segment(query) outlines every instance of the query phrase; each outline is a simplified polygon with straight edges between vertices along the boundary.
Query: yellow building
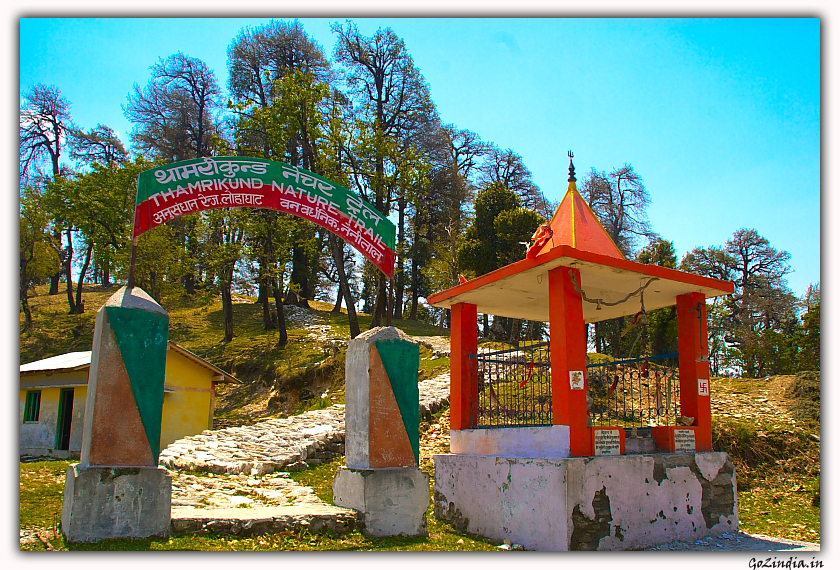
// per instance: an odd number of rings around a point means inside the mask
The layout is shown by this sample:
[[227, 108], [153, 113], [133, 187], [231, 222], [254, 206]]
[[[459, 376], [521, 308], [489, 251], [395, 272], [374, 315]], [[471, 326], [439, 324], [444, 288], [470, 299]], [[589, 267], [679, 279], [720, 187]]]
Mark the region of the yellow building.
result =
[[[78, 457], [81, 449], [91, 351], [65, 354], [20, 366], [20, 455], [47, 456], [59, 458]], [[236, 378], [173, 342], [168, 343], [161, 436], [161, 449], [178, 439], [212, 429], [215, 399], [215, 388], [217, 383], [240, 383]]]

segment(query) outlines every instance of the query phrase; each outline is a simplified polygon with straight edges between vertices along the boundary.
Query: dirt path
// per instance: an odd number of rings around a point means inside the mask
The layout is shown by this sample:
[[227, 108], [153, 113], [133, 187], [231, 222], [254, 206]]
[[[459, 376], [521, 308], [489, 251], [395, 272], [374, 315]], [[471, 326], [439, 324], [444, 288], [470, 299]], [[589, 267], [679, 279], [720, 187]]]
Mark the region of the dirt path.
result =
[[734, 532], [692, 541], [677, 541], [645, 549], [647, 551], [715, 551], [720, 552], [735, 551], [820, 551], [820, 545], [817, 544], [742, 532]]

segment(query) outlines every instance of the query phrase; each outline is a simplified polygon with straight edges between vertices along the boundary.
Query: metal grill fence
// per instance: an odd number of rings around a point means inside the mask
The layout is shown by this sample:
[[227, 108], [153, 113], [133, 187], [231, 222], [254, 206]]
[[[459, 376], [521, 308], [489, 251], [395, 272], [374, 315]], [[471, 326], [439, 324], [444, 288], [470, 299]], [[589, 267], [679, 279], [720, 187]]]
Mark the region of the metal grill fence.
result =
[[593, 401], [589, 413], [591, 426], [647, 427], [667, 425], [675, 425], [680, 413], [679, 354], [668, 354], [659, 356], [598, 363], [587, 365], [589, 386]]
[[[667, 354], [658, 356], [587, 364], [590, 401], [589, 417], [591, 426], [647, 427], [676, 424], [680, 413], [679, 354]], [[476, 359], [478, 378], [478, 410], [476, 428], [545, 426], [552, 425], [552, 413], [551, 368], [549, 342], [538, 342], [503, 350], [483, 351], [470, 357]]]
[[512, 349], [483, 352], [471, 357], [477, 359], [478, 379], [478, 415], [476, 428], [506, 427], [547, 426], [552, 425], [551, 400], [551, 371], [548, 341], [523, 345]]

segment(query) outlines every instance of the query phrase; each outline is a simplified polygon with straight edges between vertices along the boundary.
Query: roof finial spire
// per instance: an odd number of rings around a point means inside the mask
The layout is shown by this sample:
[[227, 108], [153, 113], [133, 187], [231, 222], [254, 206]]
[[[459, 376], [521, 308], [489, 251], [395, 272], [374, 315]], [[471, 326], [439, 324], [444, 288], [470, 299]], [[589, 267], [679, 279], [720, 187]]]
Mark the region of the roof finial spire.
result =
[[567, 152], [570, 159], [569, 172], [569, 177], [568, 181], [570, 182], [574, 182], [576, 181], [575, 172], [574, 166], [572, 160], [574, 156], [573, 152], [571, 150]]

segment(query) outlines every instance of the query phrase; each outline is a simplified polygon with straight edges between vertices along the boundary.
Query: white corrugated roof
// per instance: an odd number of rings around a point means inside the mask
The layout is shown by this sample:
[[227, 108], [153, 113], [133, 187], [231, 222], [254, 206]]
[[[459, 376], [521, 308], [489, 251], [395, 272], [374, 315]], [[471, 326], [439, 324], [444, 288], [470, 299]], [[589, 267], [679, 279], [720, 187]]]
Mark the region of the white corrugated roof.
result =
[[[20, 374], [31, 374], [43, 372], [69, 372], [89, 368], [91, 363], [92, 351], [82, 351], [63, 354], [34, 362], [20, 365]], [[169, 349], [174, 350], [198, 364], [223, 377], [223, 382], [241, 383], [238, 379], [175, 343], [170, 341]]]
[[90, 366], [92, 351], [83, 351], [63, 354], [34, 362], [20, 365], [20, 372], [66, 371], [70, 371]]

